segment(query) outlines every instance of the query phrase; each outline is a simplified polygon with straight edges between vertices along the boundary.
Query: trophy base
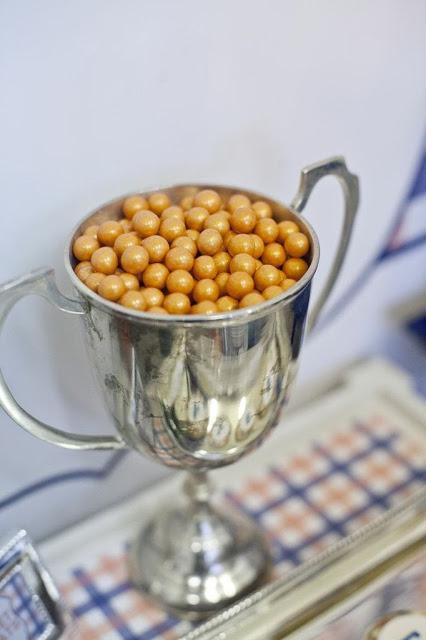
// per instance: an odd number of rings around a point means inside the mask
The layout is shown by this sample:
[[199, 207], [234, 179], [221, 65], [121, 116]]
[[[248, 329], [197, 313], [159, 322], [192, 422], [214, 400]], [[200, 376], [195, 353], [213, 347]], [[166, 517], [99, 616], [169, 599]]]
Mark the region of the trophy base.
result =
[[205, 618], [230, 604], [261, 584], [267, 576], [270, 568], [270, 558], [265, 539], [254, 522], [246, 516], [234, 509], [214, 506], [208, 502], [208, 494], [204, 475], [204, 495], [195, 482], [200, 482], [200, 476], [195, 479], [189, 475], [186, 485], [186, 492], [191, 499], [184, 505], [165, 508], [152, 519], [133, 544], [130, 555], [130, 573], [134, 584], [170, 611], [185, 619], [196, 620]]

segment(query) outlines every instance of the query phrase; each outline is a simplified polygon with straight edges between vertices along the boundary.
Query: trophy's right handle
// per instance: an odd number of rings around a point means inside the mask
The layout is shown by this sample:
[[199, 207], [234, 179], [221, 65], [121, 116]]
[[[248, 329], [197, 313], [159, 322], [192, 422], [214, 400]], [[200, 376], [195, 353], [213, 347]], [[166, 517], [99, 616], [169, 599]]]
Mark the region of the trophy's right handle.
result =
[[[113, 436], [95, 436], [71, 434], [57, 429], [42, 422], [30, 414], [20, 406], [13, 396], [0, 370], [0, 405], [16, 423], [32, 435], [52, 444], [66, 448], [78, 450], [101, 449], [120, 449], [126, 446], [123, 440]], [[76, 315], [83, 315], [87, 312], [80, 301], [70, 299], [62, 295], [56, 286], [53, 269], [43, 268], [31, 272], [16, 279], [0, 285], [0, 331], [8, 314], [17, 301], [27, 295], [36, 294], [46, 299], [52, 304], [64, 312]]]
[[348, 248], [359, 203], [359, 181], [357, 176], [349, 171], [343, 157], [337, 156], [308, 166], [302, 169], [299, 187], [298, 191], [291, 204], [292, 208], [301, 213], [306, 205], [313, 190], [318, 181], [324, 177], [331, 175], [337, 178], [342, 188], [344, 197], [344, 219], [338, 249], [329, 275], [308, 319], [308, 333], [312, 330], [317, 321], [318, 317], [330, 295], [339, 275]]

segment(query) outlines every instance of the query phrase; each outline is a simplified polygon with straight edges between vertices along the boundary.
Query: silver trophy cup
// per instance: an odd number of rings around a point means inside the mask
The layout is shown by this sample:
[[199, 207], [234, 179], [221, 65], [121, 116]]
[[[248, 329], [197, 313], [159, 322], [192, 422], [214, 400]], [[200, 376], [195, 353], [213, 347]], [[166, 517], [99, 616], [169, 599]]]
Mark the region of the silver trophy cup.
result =
[[[72, 300], [62, 295], [56, 287], [53, 269], [40, 269], [0, 286], [0, 324], [18, 299], [29, 294], [38, 294], [65, 312], [81, 316], [87, 349], [106, 404], [114, 421], [117, 432], [115, 437], [70, 434], [43, 423], [25, 411], [13, 397], [4, 379], [0, 375], [0, 404], [16, 423], [33, 435], [52, 444], [73, 449], [118, 449], [130, 447], [168, 466], [187, 470], [184, 501], [162, 509], [145, 527], [134, 543], [130, 555], [130, 571], [135, 583], [170, 609], [193, 619], [205, 616], [228, 604], [256, 586], [268, 573], [269, 553], [263, 535], [251, 520], [235, 509], [211, 504], [206, 470], [233, 463], [259, 445], [277, 422], [294, 378], [306, 324], [311, 285], [319, 260], [319, 247], [316, 233], [301, 214], [316, 183], [324, 176], [335, 175], [343, 189], [345, 206], [342, 234], [331, 272], [308, 320], [308, 328], [312, 327], [336, 280], [346, 253], [358, 204], [358, 178], [349, 172], [342, 158], [337, 157], [309, 166], [302, 171], [299, 189], [291, 205], [287, 206], [252, 191], [212, 185], [201, 186], [215, 189], [225, 200], [235, 191], [245, 193], [251, 200], [264, 199], [271, 205], [276, 219], [293, 219], [310, 239], [309, 269], [299, 282], [280, 296], [262, 304], [221, 315], [201, 316], [165, 316], [136, 312], [101, 298], [86, 287], [74, 274], [75, 261], [71, 249], [74, 238], [90, 223], [96, 224], [120, 216], [123, 197], [103, 206], [82, 220], [66, 247], [65, 266], [78, 297]], [[175, 201], [191, 192], [191, 185], [179, 185], [164, 189]]]

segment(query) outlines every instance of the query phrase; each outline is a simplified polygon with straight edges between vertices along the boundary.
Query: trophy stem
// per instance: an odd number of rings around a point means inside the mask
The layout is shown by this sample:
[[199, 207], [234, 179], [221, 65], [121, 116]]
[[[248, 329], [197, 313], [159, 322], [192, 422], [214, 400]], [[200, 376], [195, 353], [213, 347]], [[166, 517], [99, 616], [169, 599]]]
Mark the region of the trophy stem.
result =
[[186, 473], [186, 477], [184, 483], [184, 491], [190, 500], [196, 503], [204, 504], [208, 502], [212, 494], [212, 490], [210, 481], [206, 471], [192, 470], [188, 470]]
[[270, 560], [266, 543], [256, 524], [244, 514], [225, 502], [218, 506], [210, 500], [212, 492], [206, 471], [192, 470], [187, 472], [184, 482], [184, 501], [176, 500], [156, 514], [139, 536], [133, 545], [130, 556], [130, 572], [135, 585], [157, 600], [170, 611], [188, 619], [197, 620], [211, 615], [239, 598], [260, 584], [268, 573]]

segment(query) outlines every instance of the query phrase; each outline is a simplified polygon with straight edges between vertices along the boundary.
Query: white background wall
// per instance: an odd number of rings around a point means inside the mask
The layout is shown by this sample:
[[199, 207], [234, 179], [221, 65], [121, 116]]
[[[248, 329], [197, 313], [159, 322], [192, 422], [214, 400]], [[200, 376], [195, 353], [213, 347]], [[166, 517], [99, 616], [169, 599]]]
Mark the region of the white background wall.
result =
[[[337, 297], [380, 246], [413, 171], [423, 134], [426, 91], [424, 75], [426, 4], [421, 0], [204, 0], [76, 0], [72, 2], [3, 0], [0, 4], [0, 214], [2, 234], [0, 265], [1, 282], [44, 263], [54, 265], [62, 290], [70, 292], [62, 264], [62, 251], [70, 230], [86, 212], [110, 198], [136, 189], [168, 182], [212, 181], [246, 186], [289, 201], [295, 191], [301, 166], [336, 153], [345, 154], [350, 168], [361, 176], [362, 203], [349, 258], [337, 290]], [[97, 396], [83, 348], [77, 320], [62, 316], [37, 299], [26, 299], [14, 309], [1, 340], [1, 362], [17, 398], [38, 417], [75, 431], [101, 433], [112, 428]], [[422, 256], [415, 251], [382, 268], [340, 318], [306, 344], [300, 381], [357, 356], [386, 350], [389, 333], [385, 309], [422, 287]], [[130, 455], [105, 482], [72, 481], [38, 493], [0, 511], [0, 531], [23, 525], [36, 537], [48, 534], [159, 477], [164, 471], [153, 463]], [[109, 454], [68, 452], [40, 443], [17, 428], [3, 412], [0, 416], [0, 500], [21, 487], [55, 473], [102, 466]], [[307, 210], [320, 234], [323, 258], [318, 282], [327, 269], [336, 242], [341, 201], [336, 185], [329, 179], [319, 187]]]

